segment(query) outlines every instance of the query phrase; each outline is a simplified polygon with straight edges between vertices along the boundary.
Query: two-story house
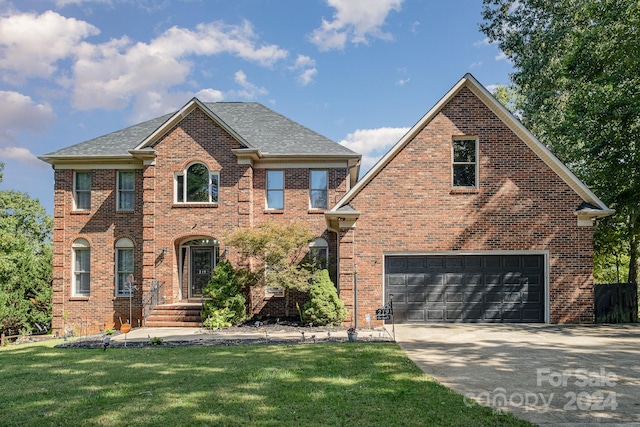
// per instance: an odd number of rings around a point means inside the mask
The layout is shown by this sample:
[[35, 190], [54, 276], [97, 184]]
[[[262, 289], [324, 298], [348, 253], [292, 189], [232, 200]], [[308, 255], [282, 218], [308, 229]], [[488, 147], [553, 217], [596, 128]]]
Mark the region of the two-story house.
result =
[[[42, 159], [52, 164], [55, 170], [53, 310], [53, 329], [61, 333], [63, 328], [94, 332], [106, 327], [117, 327], [131, 319], [132, 326], [153, 322], [147, 317], [152, 307], [173, 304], [174, 312], [197, 325], [203, 289], [221, 255], [234, 260], [222, 239], [235, 229], [254, 226], [266, 221], [306, 221], [317, 236], [311, 245], [317, 257], [336, 257], [336, 235], [327, 231], [324, 213], [355, 184], [359, 171], [360, 155], [257, 103], [203, 103], [194, 98], [178, 112], [161, 117], [44, 155]], [[251, 312], [282, 317], [284, 300], [279, 290], [261, 289], [262, 295], [251, 294]], [[155, 325], [179, 325], [185, 323], [157, 321]]]
[[[222, 240], [231, 231], [270, 221], [305, 220], [317, 235], [311, 245], [315, 255], [333, 259], [331, 274], [350, 313], [347, 322], [363, 325], [366, 319], [376, 320], [376, 309], [393, 300], [395, 322], [463, 321], [576, 323], [593, 322], [592, 227], [598, 219], [613, 213], [471, 75], [467, 74], [359, 181], [360, 155], [257, 103], [203, 103], [194, 98], [180, 111], [41, 156], [55, 168], [53, 329], [59, 332], [70, 327], [91, 332], [132, 319], [133, 325], [162, 325], [146, 317], [154, 303], [184, 309], [179, 303], [191, 303], [197, 310], [213, 267], [222, 255], [234, 261], [233, 251]], [[251, 294], [250, 311], [276, 317], [285, 311], [279, 290], [263, 289]]]

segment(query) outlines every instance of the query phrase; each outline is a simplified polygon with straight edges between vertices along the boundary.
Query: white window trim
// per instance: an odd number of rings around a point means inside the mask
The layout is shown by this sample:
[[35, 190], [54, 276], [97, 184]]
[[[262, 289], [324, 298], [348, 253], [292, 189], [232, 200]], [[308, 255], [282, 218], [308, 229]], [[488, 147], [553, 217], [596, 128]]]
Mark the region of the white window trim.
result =
[[[479, 189], [479, 141], [478, 137], [474, 136], [460, 136], [452, 138], [451, 147], [451, 182], [452, 188], [457, 189]], [[475, 140], [475, 185], [473, 186], [456, 186], [454, 183], [454, 166], [456, 165], [473, 164], [470, 162], [454, 162], [454, 141], [462, 141], [465, 140]]]
[[[91, 248], [88, 241], [85, 239], [81, 238], [74, 241], [72, 245], [72, 257], [71, 268], [72, 286], [72, 290], [71, 294], [75, 297], [86, 297], [90, 296], [91, 290]], [[76, 280], [76, 257], [77, 251], [89, 251], [89, 270], [85, 273], [89, 273], [89, 293], [82, 293], [78, 292], [78, 284]]]
[[[329, 199], [329, 170], [325, 169], [309, 169], [309, 209], [316, 210], [324, 210], [328, 209], [329, 202], [328, 197]], [[313, 172], [325, 172], [326, 179], [325, 182], [325, 186], [324, 190], [326, 195], [326, 206], [322, 207], [312, 207], [312, 191], [323, 190], [320, 188], [312, 188], [312, 181], [311, 177]]]
[[[216, 171], [212, 172], [210, 168], [203, 162], [191, 162], [186, 166], [184, 170], [180, 171], [174, 173], [174, 204], [185, 205], [219, 204], [220, 200], [220, 172]], [[187, 172], [189, 168], [196, 164], [201, 164], [208, 170], [208, 189], [209, 201], [203, 202], [190, 202], [186, 201], [186, 193], [187, 187], [186, 182]], [[216, 201], [211, 200], [212, 180], [213, 175], [217, 178], [217, 196], [218, 200]], [[183, 177], [183, 201], [178, 201], [178, 177]]]
[[[124, 171], [118, 170], [116, 176], [116, 211], [123, 212], [133, 212], [135, 209], [135, 171], [129, 170]], [[124, 191], [120, 189], [120, 174], [124, 172], [129, 173], [134, 173], [134, 186], [133, 190], [124, 190]], [[133, 193], [134, 200], [133, 207], [130, 209], [120, 208], [120, 193], [122, 192]]]
[[[123, 290], [121, 293], [118, 286], [118, 280], [120, 273], [118, 269], [118, 252], [121, 250], [131, 250], [133, 253], [134, 246], [133, 242], [127, 238], [121, 238], [116, 242], [114, 256], [114, 292], [116, 297], [129, 297], [130, 293]], [[135, 271], [135, 252], [132, 254], [134, 258], [134, 263], [133, 267]], [[130, 271], [131, 276], [134, 272], [134, 271]]]
[[[265, 209], [270, 210], [283, 210], [285, 206], [285, 201], [286, 175], [284, 170], [280, 169], [270, 169], [265, 171]], [[271, 172], [278, 172], [282, 173], [282, 188], [269, 189], [268, 184], [268, 174]], [[270, 207], [268, 203], [268, 196], [269, 192], [282, 192], [282, 207]]]
[[[91, 190], [93, 179], [93, 174], [91, 170], [87, 171], [84, 170], [80, 171], [74, 171], [73, 176], [73, 211], [91, 211], [91, 196], [92, 188]], [[77, 177], [78, 173], [88, 173], [91, 178], [91, 184], [89, 190], [82, 190], [82, 192], [89, 192], [89, 208], [79, 208], [78, 205]]]

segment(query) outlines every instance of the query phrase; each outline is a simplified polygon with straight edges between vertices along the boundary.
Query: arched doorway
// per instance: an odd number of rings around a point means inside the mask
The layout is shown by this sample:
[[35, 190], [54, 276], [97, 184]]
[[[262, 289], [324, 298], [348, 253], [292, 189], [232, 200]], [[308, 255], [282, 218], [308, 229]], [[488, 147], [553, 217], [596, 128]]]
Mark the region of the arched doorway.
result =
[[181, 243], [179, 260], [180, 268], [181, 298], [201, 298], [203, 295], [203, 289], [208, 283], [211, 278], [212, 271], [215, 267], [218, 261], [219, 255], [219, 243], [216, 239], [205, 237], [199, 238], [191, 238]]

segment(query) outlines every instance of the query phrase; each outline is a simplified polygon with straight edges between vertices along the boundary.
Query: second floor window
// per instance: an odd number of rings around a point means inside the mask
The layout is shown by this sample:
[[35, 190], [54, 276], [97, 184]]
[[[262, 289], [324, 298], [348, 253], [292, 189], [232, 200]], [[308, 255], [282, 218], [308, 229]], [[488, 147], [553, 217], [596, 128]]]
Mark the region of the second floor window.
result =
[[119, 171], [117, 181], [117, 210], [122, 211], [130, 211], [134, 210], [135, 190], [135, 172], [131, 171]]
[[310, 170], [310, 209], [327, 209], [328, 203], [328, 174], [326, 170]]
[[267, 209], [284, 209], [284, 171], [280, 170], [268, 170], [266, 173], [266, 205]]
[[453, 187], [472, 188], [477, 188], [477, 139], [453, 139], [453, 160], [452, 169]]
[[207, 167], [201, 163], [193, 163], [183, 172], [177, 173], [175, 178], [176, 182], [176, 203], [218, 203], [219, 185], [219, 175], [217, 172], [211, 173]]
[[91, 210], [91, 191], [92, 175], [90, 171], [85, 172], [75, 172], [74, 181], [74, 202], [76, 210]]

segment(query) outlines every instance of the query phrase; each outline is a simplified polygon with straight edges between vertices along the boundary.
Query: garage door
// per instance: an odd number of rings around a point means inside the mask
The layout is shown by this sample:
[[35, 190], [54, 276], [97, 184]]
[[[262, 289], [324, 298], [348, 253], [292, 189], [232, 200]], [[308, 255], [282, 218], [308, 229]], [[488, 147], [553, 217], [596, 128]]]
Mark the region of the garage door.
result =
[[471, 255], [463, 256], [441, 255], [429, 255], [427, 256], [386, 256], [385, 261], [385, 295], [393, 294], [394, 319], [396, 323], [429, 322], [544, 322], [544, 255]]

